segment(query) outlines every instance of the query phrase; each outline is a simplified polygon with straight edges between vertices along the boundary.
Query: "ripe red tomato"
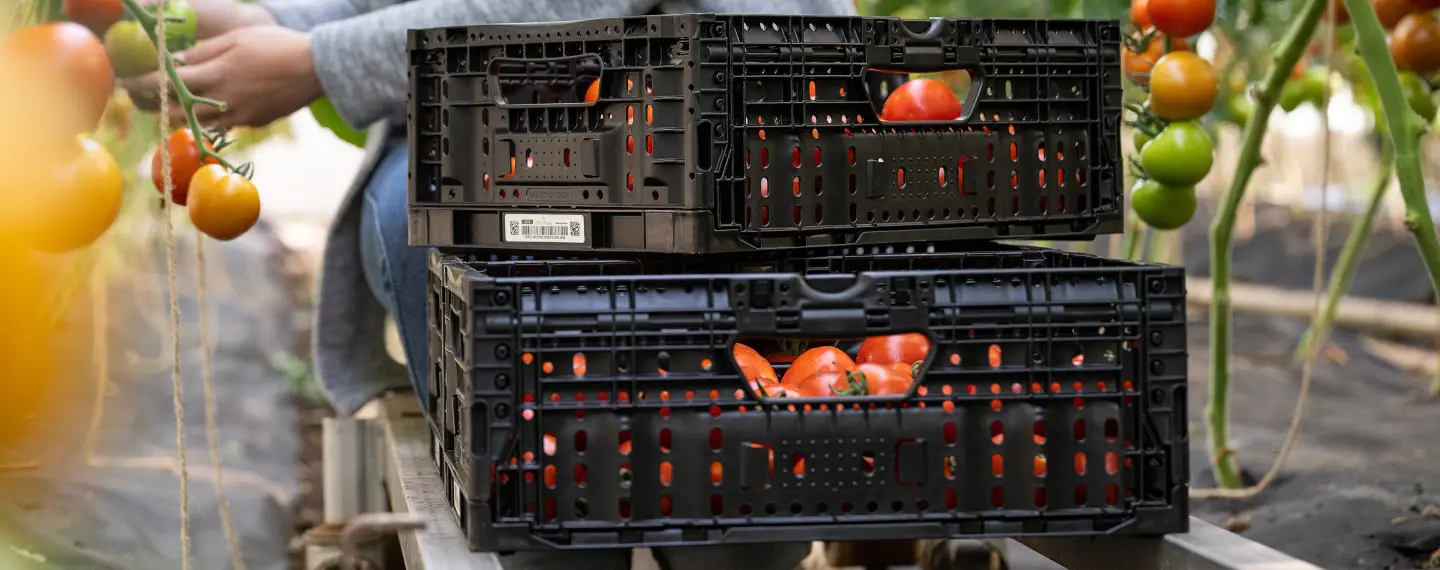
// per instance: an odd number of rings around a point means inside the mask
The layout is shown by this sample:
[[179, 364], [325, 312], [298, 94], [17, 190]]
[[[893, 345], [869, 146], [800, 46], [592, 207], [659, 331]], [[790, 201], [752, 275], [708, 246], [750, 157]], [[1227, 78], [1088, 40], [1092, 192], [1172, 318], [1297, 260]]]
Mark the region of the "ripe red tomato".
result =
[[1132, 22], [1138, 30], [1145, 30], [1151, 28], [1153, 24], [1148, 13], [1148, 8], [1149, 0], [1132, 0], [1129, 13]]
[[847, 372], [843, 370], [826, 370], [817, 372], [793, 385], [797, 392], [811, 395], [815, 397], [829, 397], [837, 395], [841, 389], [847, 386], [846, 379]]
[[1337, 25], [1342, 25], [1348, 22], [1351, 18], [1349, 13], [1342, 0], [1330, 0], [1327, 9], [1321, 16], [1328, 21], [1332, 19], [1333, 13], [1333, 19]]
[[886, 100], [881, 115], [882, 121], [950, 121], [959, 118], [963, 113], [962, 105], [950, 87], [939, 81], [926, 78], [917, 78], [905, 82], [895, 89]]
[[899, 362], [891, 364], [889, 366], [893, 372], [908, 379], [913, 380], [922, 362], [918, 362], [907, 364], [908, 363]]
[[70, 113], [50, 118], [60, 130], [55, 132], [66, 137], [90, 131], [97, 125], [114, 90], [114, 76], [108, 55], [101, 41], [84, 26], [71, 22], [58, 22], [20, 29], [0, 40], [0, 56], [4, 56], [6, 67], [24, 74], [27, 78], [25, 88], [34, 92], [30, 95], [41, 99], [53, 97], [73, 98], [76, 106]]
[[47, 168], [41, 167], [45, 172], [34, 178], [33, 192], [23, 198], [17, 206], [25, 214], [22, 218], [27, 241], [37, 249], [50, 252], [65, 252], [88, 246], [104, 234], [117, 218], [123, 199], [123, 177], [116, 161], [101, 144], [86, 138], [78, 138], [68, 159]]
[[121, 0], [63, 0], [62, 5], [64, 13], [69, 20], [83, 25], [97, 35], [103, 35], [109, 27], [120, 20], [124, 14], [124, 6]]
[[[202, 165], [197, 145], [192, 132], [187, 128], [181, 128], [173, 132], [168, 139], [167, 144], [171, 158], [173, 197], [175, 204], [186, 206], [191, 179]], [[164, 196], [163, 166], [160, 153], [157, 149], [152, 158], [151, 165], [152, 181], [158, 192]], [[205, 158], [204, 165], [219, 164], [214, 158]], [[213, 146], [206, 142], [205, 146], [213, 151]]]
[[[1428, 11], [1440, 8], [1440, 0], [1409, 0], [1413, 7], [1414, 6], [1417, 11], [1422, 10]], [[1332, 2], [1338, 2], [1343, 0], [1332, 0]]]
[[1216, 0], [1149, 0], [1147, 12], [1151, 22], [1155, 28], [1172, 37], [1188, 37], [1196, 35], [1208, 29], [1213, 22], [1216, 14]]
[[1411, 13], [1404, 17], [1391, 33], [1390, 49], [1392, 57], [1398, 69], [1412, 71], [1421, 75], [1428, 75], [1440, 69], [1440, 21], [1430, 12]]
[[1382, 26], [1387, 30], [1392, 29], [1407, 15], [1417, 11], [1417, 7], [1408, 0], [1371, 0], [1372, 5]]
[[752, 389], [756, 387], [758, 382], [769, 381], [779, 383], [779, 378], [771, 364], [755, 350], [747, 345], [737, 342], [732, 349], [732, 354], [741, 373], [751, 384]]
[[797, 358], [786, 371], [782, 378], [782, 383], [788, 385], [796, 385], [818, 372], [832, 370], [843, 371], [855, 366], [854, 361], [844, 352], [832, 346], [823, 346], [810, 349]]
[[922, 333], [906, 333], [902, 334], [867, 338], [860, 347], [855, 362], [859, 364], [870, 363], [888, 364], [901, 363], [908, 365], [925, 360], [931, 349], [930, 340]]
[[188, 197], [189, 216], [195, 227], [204, 234], [221, 241], [233, 240], [243, 234], [257, 223], [260, 212], [260, 197], [253, 182], [241, 175], [228, 171], [220, 164], [202, 166], [191, 179]]
[[899, 373], [889, 366], [875, 363], [866, 363], [855, 366], [847, 372], [848, 386], [841, 387], [837, 385], [837, 394], [842, 390], [853, 391], [857, 389], [865, 395], [898, 395], [907, 394], [914, 380], [907, 375]]

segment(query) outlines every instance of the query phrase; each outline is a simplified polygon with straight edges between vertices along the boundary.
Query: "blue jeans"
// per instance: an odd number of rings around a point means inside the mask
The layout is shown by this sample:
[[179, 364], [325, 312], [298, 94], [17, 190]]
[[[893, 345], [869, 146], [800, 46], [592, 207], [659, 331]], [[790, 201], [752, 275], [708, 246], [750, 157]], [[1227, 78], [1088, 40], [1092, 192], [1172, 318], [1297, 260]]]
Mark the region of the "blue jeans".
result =
[[[426, 402], [427, 316], [428, 261], [426, 248], [408, 246], [407, 199], [408, 151], [401, 146], [387, 151], [364, 191], [360, 237], [363, 271], [374, 294], [396, 322], [412, 382], [422, 402]], [[733, 546], [705, 546], [656, 549], [654, 555], [662, 568], [680, 570], [791, 570], [809, 553], [809, 543]], [[507, 570], [630, 570], [630, 554], [628, 550], [524, 552], [500, 557]]]
[[412, 385], [423, 403], [429, 402], [425, 380], [427, 353], [427, 313], [428, 261], [426, 248], [408, 246], [407, 194], [408, 153], [404, 145], [388, 149], [364, 190], [359, 237], [363, 271], [368, 284], [379, 301], [396, 323]]

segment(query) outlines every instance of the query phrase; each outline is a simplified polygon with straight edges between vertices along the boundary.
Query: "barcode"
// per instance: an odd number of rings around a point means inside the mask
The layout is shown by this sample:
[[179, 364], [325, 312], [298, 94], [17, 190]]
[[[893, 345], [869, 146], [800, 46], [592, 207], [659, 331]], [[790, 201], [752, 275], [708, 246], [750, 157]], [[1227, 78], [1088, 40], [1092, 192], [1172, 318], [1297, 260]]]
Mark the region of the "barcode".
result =
[[551, 236], [562, 237], [568, 236], [570, 232], [570, 226], [567, 224], [556, 224], [552, 225], [521, 225], [520, 230], [521, 236], [532, 237], [547, 237]]

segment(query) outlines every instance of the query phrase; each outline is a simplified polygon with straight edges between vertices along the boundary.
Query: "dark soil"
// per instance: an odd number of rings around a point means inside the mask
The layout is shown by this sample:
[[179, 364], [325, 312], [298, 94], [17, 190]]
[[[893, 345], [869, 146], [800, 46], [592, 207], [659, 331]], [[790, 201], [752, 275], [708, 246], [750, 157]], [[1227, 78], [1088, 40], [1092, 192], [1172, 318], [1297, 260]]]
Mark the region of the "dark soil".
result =
[[[1416, 399], [1427, 380], [1410, 376], [1364, 351], [1353, 336], [1341, 332], [1331, 353], [1346, 360], [1318, 365], [1313, 376], [1311, 396], [1300, 439], [1280, 479], [1258, 498], [1248, 501], [1203, 501], [1192, 504], [1193, 514], [1299, 558], [1332, 570], [1408, 569], [1418, 567], [1423, 554], [1413, 547], [1397, 549], [1405, 540], [1424, 545], [1440, 539], [1440, 519], [1428, 518], [1440, 504], [1440, 439], [1433, 434], [1440, 425], [1440, 402], [1426, 402]], [[1268, 470], [1284, 438], [1299, 387], [1300, 371], [1286, 366], [1306, 323], [1293, 320], [1241, 315], [1234, 320], [1231, 441], [1243, 466], [1257, 479]], [[1191, 437], [1193, 487], [1212, 487], [1203, 414], [1209, 382], [1207, 326], [1191, 326]], [[1403, 531], [1405, 539], [1387, 535]]]

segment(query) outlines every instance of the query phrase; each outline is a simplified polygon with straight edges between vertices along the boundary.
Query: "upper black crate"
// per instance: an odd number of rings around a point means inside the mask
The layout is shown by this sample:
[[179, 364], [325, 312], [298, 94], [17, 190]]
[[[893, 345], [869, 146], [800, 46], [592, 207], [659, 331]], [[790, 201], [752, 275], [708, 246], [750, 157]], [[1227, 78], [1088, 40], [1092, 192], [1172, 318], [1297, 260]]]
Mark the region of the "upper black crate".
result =
[[[538, 24], [483, 25], [410, 31], [410, 244], [454, 249], [551, 250], [606, 252], [702, 253], [842, 244], [1018, 238], [1086, 238], [1122, 230], [1120, 34], [1116, 21], [940, 19], [690, 14]], [[973, 78], [961, 121], [883, 123], [876, 118], [886, 95], [913, 73], [964, 69]], [[601, 82], [598, 102], [586, 103], [582, 95], [597, 76]]]
[[[676, 263], [572, 261], [474, 262], [433, 252], [431, 262], [431, 369], [439, 451], [449, 499], [472, 548], [486, 550], [660, 546], [690, 544], [992, 536], [1184, 532], [1188, 519], [1188, 470], [1184, 270], [1048, 250], [993, 246], [989, 251], [927, 246], [850, 247], [713, 262], [686, 260]], [[933, 347], [908, 395], [762, 402], [738, 371], [731, 347], [739, 340], [856, 338], [909, 332], [926, 333]]]

